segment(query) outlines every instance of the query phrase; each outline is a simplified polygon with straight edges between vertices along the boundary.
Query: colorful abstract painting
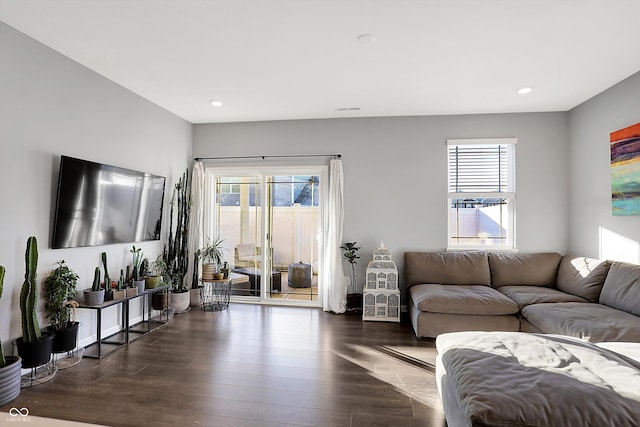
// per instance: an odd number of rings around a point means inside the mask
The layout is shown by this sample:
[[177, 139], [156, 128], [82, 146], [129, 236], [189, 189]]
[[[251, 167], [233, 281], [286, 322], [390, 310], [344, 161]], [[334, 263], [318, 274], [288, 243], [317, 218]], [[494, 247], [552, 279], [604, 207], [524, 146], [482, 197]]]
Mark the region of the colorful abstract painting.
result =
[[611, 133], [610, 138], [611, 165], [612, 205], [613, 215], [640, 215], [640, 123], [628, 127]]

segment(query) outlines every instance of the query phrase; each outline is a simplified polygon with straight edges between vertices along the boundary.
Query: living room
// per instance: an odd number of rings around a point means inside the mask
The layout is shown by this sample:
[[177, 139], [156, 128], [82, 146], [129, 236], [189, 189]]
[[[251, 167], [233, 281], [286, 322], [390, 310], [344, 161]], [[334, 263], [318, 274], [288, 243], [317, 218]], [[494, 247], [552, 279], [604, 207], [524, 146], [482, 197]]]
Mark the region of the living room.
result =
[[[9, 18], [0, 13], [1, 96], [0, 101], [0, 186], [3, 202], [0, 211], [0, 263], [8, 268], [0, 306], [0, 333], [6, 353], [11, 353], [11, 341], [21, 335], [18, 301], [24, 270], [24, 252], [27, 236], [37, 236], [40, 243], [39, 277], [54, 268], [56, 262], [63, 258], [80, 276], [79, 290], [89, 287], [102, 250], [107, 252], [114, 266], [129, 261], [128, 245], [111, 245], [99, 248], [49, 249], [58, 164], [63, 154], [166, 176], [169, 189], [196, 157], [265, 156], [341, 153], [344, 167], [344, 240], [359, 242], [364, 262], [383, 239], [393, 253], [402, 278], [401, 254], [413, 250], [441, 250], [447, 247], [447, 218], [445, 212], [447, 193], [446, 139], [456, 138], [517, 137], [517, 249], [521, 252], [556, 252], [640, 263], [640, 216], [613, 216], [611, 210], [609, 133], [640, 122], [640, 62], [638, 45], [617, 56], [624, 74], [601, 75], [601, 87], [566, 108], [528, 109], [526, 99], [518, 98], [518, 112], [450, 114], [444, 113], [394, 116], [318, 118], [224, 122], [190, 122], [64, 55], [64, 51], [46, 46], [12, 27]], [[588, 67], [564, 80], [564, 85], [545, 90], [571, 92], [590, 72]], [[163, 251], [161, 242], [142, 243], [144, 252], [152, 256]], [[630, 40], [640, 40], [636, 24], [621, 25]], [[610, 15], [623, 22], [635, 14], [611, 11]], [[95, 50], [98, 56], [118, 55], [111, 50]], [[601, 60], [608, 65], [597, 70], [619, 67], [614, 61]], [[358, 264], [358, 274], [363, 278], [366, 262]], [[82, 341], [91, 337], [87, 329], [78, 337]], [[638, 11], [633, 2], [623, 2], [633, 11]], [[451, 94], [463, 104], [465, 95]], [[536, 90], [545, 91], [535, 82], [522, 82], [536, 85]], [[490, 98], [492, 93], [481, 93], [477, 96]], [[0, 2], [0, 10], [12, 3]], [[169, 226], [165, 215], [162, 228]], [[211, 95], [204, 94], [205, 104]]]

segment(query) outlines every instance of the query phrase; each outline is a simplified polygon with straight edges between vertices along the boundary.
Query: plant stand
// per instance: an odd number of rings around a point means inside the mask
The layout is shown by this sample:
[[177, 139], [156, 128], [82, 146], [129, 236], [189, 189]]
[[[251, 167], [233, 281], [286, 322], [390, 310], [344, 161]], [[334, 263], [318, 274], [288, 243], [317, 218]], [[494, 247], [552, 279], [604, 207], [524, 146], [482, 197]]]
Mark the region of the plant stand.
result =
[[37, 367], [29, 368], [30, 372], [21, 376], [21, 388], [27, 388], [41, 384], [46, 382], [52, 379], [57, 373], [58, 369], [52, 359], [51, 361], [43, 365]]
[[231, 283], [231, 279], [221, 279], [223, 280], [203, 281], [203, 287], [200, 289], [201, 293], [201, 309], [204, 311], [220, 311], [228, 309], [230, 297]]
[[72, 367], [80, 363], [82, 360], [85, 350], [84, 348], [77, 348], [67, 352], [61, 357], [62, 353], [54, 353], [54, 363], [56, 367], [60, 370]]

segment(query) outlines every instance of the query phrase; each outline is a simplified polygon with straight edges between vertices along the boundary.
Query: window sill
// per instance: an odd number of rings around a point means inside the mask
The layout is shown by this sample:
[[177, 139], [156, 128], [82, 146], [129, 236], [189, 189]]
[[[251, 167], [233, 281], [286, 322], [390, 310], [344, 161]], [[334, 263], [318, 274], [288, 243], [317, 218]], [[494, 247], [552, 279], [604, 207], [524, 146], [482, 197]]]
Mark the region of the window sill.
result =
[[459, 246], [461, 247], [455, 246], [457, 247], [450, 247], [446, 248], [446, 252], [476, 251], [500, 252], [507, 253], [517, 253], [520, 251], [516, 248], [510, 248], [498, 246]]

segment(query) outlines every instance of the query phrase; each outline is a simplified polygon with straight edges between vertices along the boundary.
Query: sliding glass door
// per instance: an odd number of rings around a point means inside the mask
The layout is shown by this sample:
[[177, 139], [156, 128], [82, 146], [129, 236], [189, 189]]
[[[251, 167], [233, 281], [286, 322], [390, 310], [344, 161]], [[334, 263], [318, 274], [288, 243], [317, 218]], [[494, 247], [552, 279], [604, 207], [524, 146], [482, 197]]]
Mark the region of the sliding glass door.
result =
[[288, 168], [268, 168], [250, 171], [233, 168], [220, 168], [208, 170], [208, 220], [207, 234], [211, 239], [218, 235], [224, 240], [225, 258], [232, 272], [232, 301], [320, 306], [321, 245], [323, 232], [322, 211], [325, 189], [326, 168]]

